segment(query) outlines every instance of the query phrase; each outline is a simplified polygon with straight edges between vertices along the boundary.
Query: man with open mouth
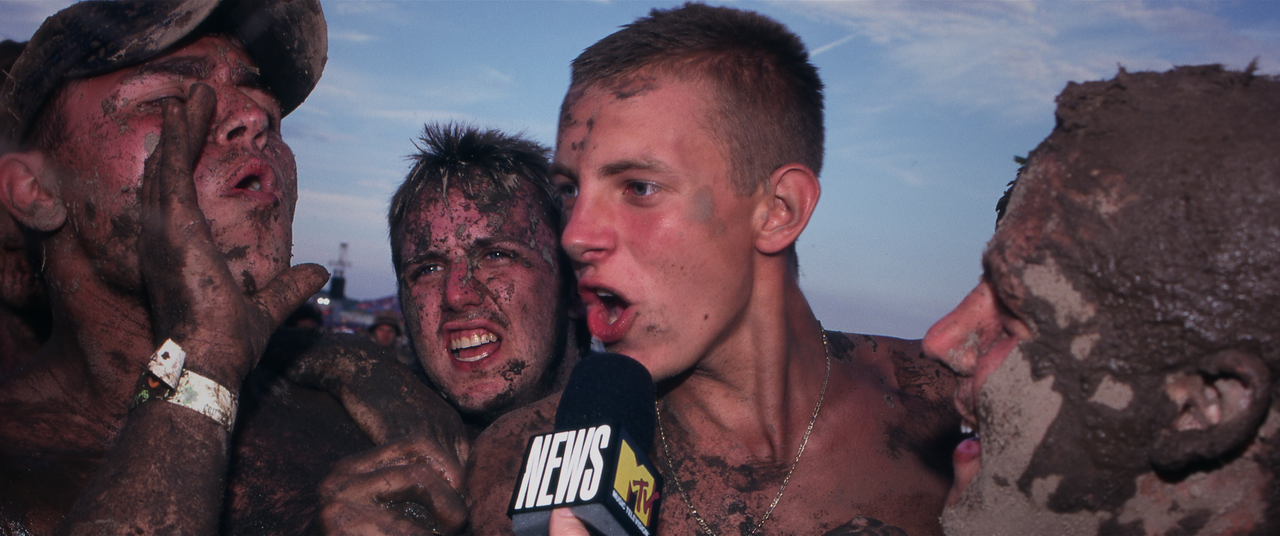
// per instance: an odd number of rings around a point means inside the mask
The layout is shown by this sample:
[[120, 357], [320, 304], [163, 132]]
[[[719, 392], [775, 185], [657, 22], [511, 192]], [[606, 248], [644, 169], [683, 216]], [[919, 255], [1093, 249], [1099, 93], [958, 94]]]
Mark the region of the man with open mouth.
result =
[[[822, 84], [800, 40], [779, 23], [756, 13], [689, 3], [671, 10], [656, 10], [592, 46], [574, 61], [571, 85], [562, 107], [552, 175], [567, 215], [561, 243], [574, 263], [589, 330], [607, 349], [638, 359], [658, 382], [657, 431], [652, 459], [667, 483], [658, 523], [658, 534], [818, 534], [872, 530], [880, 534], [941, 534], [937, 519], [951, 478], [944, 455], [958, 423], [950, 406], [951, 374], [920, 357], [918, 342], [824, 331], [799, 288], [795, 243], [817, 205], [823, 149]], [[549, 429], [554, 398], [500, 418], [477, 442], [468, 479], [473, 528], [478, 534], [505, 534], [513, 529], [506, 512], [528, 434]]]
[[[45, 20], [3, 81], [0, 144], [16, 144], [0, 157], [0, 206], [19, 223], [28, 246], [34, 249], [54, 322], [48, 343], [0, 383], [0, 532], [25, 534], [76, 533], [306, 533], [317, 512], [317, 485], [337, 459], [395, 437], [387, 426], [369, 428], [333, 396], [301, 387], [257, 362], [311, 350], [363, 354], [363, 349], [312, 343], [267, 349], [269, 337], [287, 315], [323, 285], [327, 274], [319, 265], [290, 266], [293, 218], [298, 192], [295, 158], [281, 135], [281, 118], [298, 107], [316, 85], [326, 60], [328, 30], [316, 0], [186, 0], [79, 2]], [[438, 444], [466, 449], [460, 419], [439, 398], [409, 376], [405, 390], [417, 385], [440, 410]], [[396, 398], [360, 407], [377, 409], [406, 400], [406, 391], [385, 382], [359, 382]], [[428, 408], [418, 405], [406, 412], [422, 417]]]
[[1030, 156], [983, 258], [984, 274], [980, 283], [954, 310], [931, 328], [923, 344], [928, 355], [953, 369], [961, 381], [954, 400], [969, 437], [954, 452], [956, 479], [942, 523], [948, 535], [1052, 534], [1057, 535], [1151, 534], [1258, 535], [1280, 533], [1280, 345], [1280, 151], [1280, 80], [1213, 66], [1181, 67], [1167, 73], [1120, 73], [1112, 80], [1069, 85], [1058, 98], [1057, 128]]

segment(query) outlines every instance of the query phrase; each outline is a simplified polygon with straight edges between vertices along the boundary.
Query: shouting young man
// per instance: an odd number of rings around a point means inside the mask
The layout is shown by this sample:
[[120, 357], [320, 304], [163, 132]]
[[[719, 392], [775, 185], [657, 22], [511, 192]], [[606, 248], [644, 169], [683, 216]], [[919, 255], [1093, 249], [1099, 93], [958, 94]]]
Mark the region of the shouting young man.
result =
[[[662, 534], [815, 534], [869, 530], [882, 534], [940, 534], [938, 518], [952, 476], [944, 456], [958, 421], [949, 404], [954, 379], [945, 370], [920, 358], [918, 342], [824, 331], [799, 288], [795, 242], [817, 206], [824, 137], [821, 82], [800, 40], [777, 22], [752, 12], [692, 4], [668, 11], [657, 10], [590, 47], [574, 61], [571, 86], [563, 104], [552, 174], [568, 217], [561, 242], [574, 263], [591, 333], [611, 351], [631, 356], [647, 367], [658, 383], [657, 442], [652, 458], [667, 482], [657, 531]], [[470, 465], [468, 491], [476, 504], [471, 523], [482, 534], [510, 533], [511, 521], [505, 514], [528, 435], [550, 429], [554, 398], [498, 421], [478, 442]]]
[[[558, 244], [561, 214], [548, 179], [548, 150], [534, 142], [500, 132], [456, 125], [428, 125], [412, 158], [414, 166], [392, 199], [388, 220], [394, 264], [410, 342], [433, 388], [460, 412], [471, 434], [478, 434], [498, 417], [561, 390], [586, 341], [580, 336], [585, 334], [567, 314], [575, 289], [572, 269]], [[386, 534], [413, 534], [430, 531], [432, 520], [386, 508], [381, 496], [412, 497], [425, 507], [455, 493], [429, 461], [440, 447], [418, 438], [382, 446], [346, 460], [325, 482], [327, 504], [323, 511], [323, 525], [331, 534], [377, 530]], [[413, 490], [430, 489], [426, 498]]]

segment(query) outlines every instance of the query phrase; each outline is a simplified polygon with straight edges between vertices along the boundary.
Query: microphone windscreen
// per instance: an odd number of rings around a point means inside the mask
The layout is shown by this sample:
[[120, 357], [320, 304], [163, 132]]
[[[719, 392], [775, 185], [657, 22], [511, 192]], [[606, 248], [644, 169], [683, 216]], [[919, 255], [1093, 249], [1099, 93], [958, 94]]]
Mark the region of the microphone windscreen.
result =
[[555, 431], [580, 429], [609, 422], [617, 422], [646, 452], [652, 450], [656, 420], [654, 383], [649, 371], [639, 362], [627, 356], [613, 353], [593, 353], [583, 358], [572, 371], [560, 400], [555, 419]]

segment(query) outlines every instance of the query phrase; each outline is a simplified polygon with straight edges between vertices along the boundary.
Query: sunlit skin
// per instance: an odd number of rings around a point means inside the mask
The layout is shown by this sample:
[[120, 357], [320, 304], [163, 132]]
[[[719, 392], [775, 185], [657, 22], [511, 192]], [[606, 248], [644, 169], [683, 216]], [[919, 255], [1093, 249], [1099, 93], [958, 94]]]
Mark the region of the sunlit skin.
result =
[[560, 279], [556, 263], [555, 234], [545, 221], [534, 217], [521, 195], [512, 196], [480, 213], [477, 203], [454, 191], [446, 198], [409, 212], [404, 223], [400, 288], [414, 348], [428, 376], [444, 396], [466, 413], [483, 415], [544, 397], [559, 356], [554, 356], [559, 315], [564, 315], [560, 297]]
[[[291, 222], [296, 199], [296, 171], [293, 154], [280, 136], [280, 106], [258, 77], [256, 67], [241, 46], [221, 36], [204, 36], [185, 46], [140, 65], [93, 78], [69, 82], [61, 99], [66, 120], [66, 141], [53, 153], [64, 167], [64, 183], [57, 189], [68, 211], [67, 222], [77, 228], [77, 242], [106, 281], [129, 292], [139, 289], [135, 242], [139, 227], [138, 189], [141, 183], [145, 160], [157, 143], [161, 122], [159, 103], [166, 99], [185, 99], [193, 82], [211, 86], [219, 98], [209, 137], [194, 173], [201, 208], [235, 278], [251, 291], [289, 265], [291, 242]], [[111, 140], [106, 143], [85, 140]]]
[[568, 220], [561, 241], [576, 267], [590, 331], [612, 351], [629, 355], [647, 366], [656, 379], [666, 379], [695, 365], [703, 355], [705, 367], [729, 366], [735, 356], [755, 350], [744, 322], [752, 300], [753, 228], [764, 192], [739, 197], [728, 180], [729, 168], [722, 151], [699, 118], [710, 112], [701, 84], [670, 81], [653, 90], [621, 100], [610, 92], [591, 90], [572, 107], [573, 122], [561, 127], [553, 168], [553, 179], [564, 196]]

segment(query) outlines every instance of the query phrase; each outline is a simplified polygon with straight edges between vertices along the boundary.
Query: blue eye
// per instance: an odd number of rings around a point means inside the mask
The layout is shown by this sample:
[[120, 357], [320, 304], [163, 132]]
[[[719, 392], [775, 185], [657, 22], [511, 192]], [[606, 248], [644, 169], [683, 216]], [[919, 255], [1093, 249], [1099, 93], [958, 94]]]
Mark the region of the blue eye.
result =
[[578, 188], [576, 184], [570, 183], [564, 183], [556, 187], [556, 196], [562, 200], [572, 199], [577, 197], [578, 193]]
[[626, 194], [637, 196], [648, 196], [657, 193], [658, 189], [657, 185], [649, 182], [637, 181], [627, 183], [626, 190]]

